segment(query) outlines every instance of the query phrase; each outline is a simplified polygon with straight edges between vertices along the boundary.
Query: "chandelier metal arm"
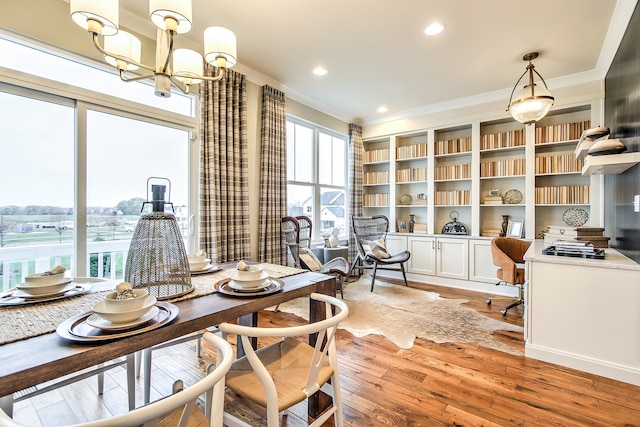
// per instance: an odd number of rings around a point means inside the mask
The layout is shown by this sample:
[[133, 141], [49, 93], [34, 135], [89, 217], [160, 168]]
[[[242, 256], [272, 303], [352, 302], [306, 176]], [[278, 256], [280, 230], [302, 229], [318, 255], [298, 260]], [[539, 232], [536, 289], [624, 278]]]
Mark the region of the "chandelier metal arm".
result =
[[[533, 66], [532, 67], [532, 71], [536, 73], [544, 85], [545, 87], [545, 89], [549, 90], [548, 86], [547, 86], [546, 82], [541, 75], [537, 72]], [[531, 82], [533, 82], [533, 76], [531, 76]]]
[[106, 50], [100, 45], [99, 40], [99, 34], [95, 32], [92, 32], [92, 37], [94, 46], [103, 54], [114, 58], [125, 63], [130, 64], [146, 69], [155, 73], [155, 68], [132, 60], [128, 58], [115, 54]]
[[122, 81], [126, 82], [130, 82], [135, 81], [147, 79], [152, 77], [156, 74], [155, 73], [151, 73], [143, 75], [131, 77], [125, 77], [126, 71], [127, 70], [119, 69], [119, 75]]
[[528, 67], [519, 78], [513, 88], [510, 96], [508, 106], [506, 111], [509, 111], [509, 107], [511, 104], [513, 98], [513, 94], [514, 94], [516, 89], [518, 86], [518, 85], [522, 79], [529, 70]]

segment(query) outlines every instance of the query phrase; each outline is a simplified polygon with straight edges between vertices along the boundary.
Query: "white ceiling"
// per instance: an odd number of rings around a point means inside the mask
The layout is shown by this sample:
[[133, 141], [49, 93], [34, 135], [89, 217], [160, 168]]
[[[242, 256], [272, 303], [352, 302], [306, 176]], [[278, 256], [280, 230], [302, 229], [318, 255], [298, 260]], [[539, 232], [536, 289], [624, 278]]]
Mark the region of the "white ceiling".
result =
[[[194, 27], [190, 33], [178, 37], [176, 44], [202, 51], [202, 35], [205, 28], [214, 25], [226, 26], [236, 33], [238, 46], [238, 70], [257, 83], [275, 85], [290, 97], [346, 121], [369, 124], [407, 116], [457, 103], [504, 98], [505, 107], [514, 84], [527, 65], [521, 60], [524, 53], [538, 50], [540, 57], [533, 63], [552, 89], [574, 80], [603, 78], [638, 0], [327, 0], [314, 2], [309, 0], [235, 0], [229, 1], [193, 0]], [[155, 39], [154, 28], [148, 19], [148, 2], [144, 0], [121, 1], [121, 24]], [[446, 31], [430, 39], [422, 33], [424, 28], [434, 20], [446, 24]], [[329, 73], [321, 78], [311, 74], [316, 65], [327, 68]], [[389, 113], [381, 114], [375, 111], [381, 104], [388, 107]]]

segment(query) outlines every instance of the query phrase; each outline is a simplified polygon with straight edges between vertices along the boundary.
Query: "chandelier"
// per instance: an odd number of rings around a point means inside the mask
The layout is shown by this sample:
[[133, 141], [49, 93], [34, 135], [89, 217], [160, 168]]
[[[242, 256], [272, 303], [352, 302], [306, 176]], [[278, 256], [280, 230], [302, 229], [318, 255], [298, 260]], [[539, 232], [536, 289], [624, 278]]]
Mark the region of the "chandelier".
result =
[[[543, 118], [550, 110], [554, 103], [554, 98], [549, 91], [546, 83], [540, 74], [536, 71], [534, 65], [530, 62], [539, 56], [538, 52], [532, 52], [523, 56], [523, 60], [529, 62], [524, 73], [520, 77], [516, 83], [512, 91], [507, 111], [509, 111], [515, 120], [525, 124], [531, 124]], [[529, 77], [528, 82], [521, 91], [518, 92], [515, 97], [513, 95], [521, 80], [528, 73]], [[544, 87], [538, 86], [534, 83], [534, 72], [540, 79]]]
[[[116, 67], [122, 80], [128, 82], [150, 78], [155, 78], [155, 95], [162, 97], [170, 97], [171, 83], [187, 95], [191, 91], [191, 86], [204, 80], [213, 81], [220, 80], [224, 75], [225, 68], [235, 66], [237, 59], [235, 34], [227, 28], [214, 26], [207, 28], [204, 33], [204, 59], [218, 70], [216, 76], [203, 76], [203, 57], [197, 52], [187, 49], [174, 49], [174, 39], [177, 34], [187, 33], [192, 28], [192, 7], [191, 0], [149, 0], [149, 15], [152, 22], [157, 26], [156, 57], [154, 66], [141, 64], [141, 41], [131, 34], [119, 29], [119, 0], [70, 0], [70, 15], [74, 22], [92, 34], [94, 46], [103, 54], [106, 62]], [[141, 68], [148, 70], [148, 74], [128, 76], [128, 72]], [[103, 37], [103, 45], [98, 41]]]

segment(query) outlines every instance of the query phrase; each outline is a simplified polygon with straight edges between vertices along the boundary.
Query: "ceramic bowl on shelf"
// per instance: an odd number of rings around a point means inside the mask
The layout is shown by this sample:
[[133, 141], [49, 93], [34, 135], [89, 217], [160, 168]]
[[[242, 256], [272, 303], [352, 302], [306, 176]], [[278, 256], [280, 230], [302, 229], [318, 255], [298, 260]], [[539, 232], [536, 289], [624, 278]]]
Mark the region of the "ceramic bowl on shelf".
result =
[[114, 323], [124, 323], [133, 321], [143, 316], [154, 306], [157, 301], [156, 297], [147, 294], [141, 301], [141, 305], [137, 307], [117, 304], [113, 304], [113, 301], [130, 301], [128, 300], [110, 300], [106, 298], [92, 306], [92, 310], [104, 319]]
[[145, 289], [133, 289], [134, 296], [133, 298], [117, 299], [118, 292], [116, 291], [106, 294], [103, 301], [105, 306], [111, 311], [126, 311], [139, 309], [148, 303], [149, 292]]

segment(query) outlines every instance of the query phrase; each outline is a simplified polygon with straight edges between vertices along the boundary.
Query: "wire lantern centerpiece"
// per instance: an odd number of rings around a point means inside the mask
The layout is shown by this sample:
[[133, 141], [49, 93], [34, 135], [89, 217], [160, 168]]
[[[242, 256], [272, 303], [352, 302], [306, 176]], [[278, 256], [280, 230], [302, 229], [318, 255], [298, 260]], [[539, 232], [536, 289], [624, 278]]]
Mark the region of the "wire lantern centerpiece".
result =
[[[183, 295], [193, 291], [187, 254], [179, 227], [174, 214], [165, 212], [165, 206], [170, 205], [173, 212], [173, 203], [169, 202], [170, 198], [170, 181], [165, 178], [150, 177], [147, 181], [147, 201], [143, 203], [141, 212], [148, 203], [152, 206], [152, 212], [142, 216], [138, 222], [131, 241], [125, 269], [125, 279], [134, 289], [139, 288], [145, 289], [159, 300], [168, 299]], [[166, 201], [165, 196], [167, 185], [152, 184], [151, 179], [167, 181], [169, 189]], [[149, 202], [149, 186], [151, 190], [152, 198]]]

